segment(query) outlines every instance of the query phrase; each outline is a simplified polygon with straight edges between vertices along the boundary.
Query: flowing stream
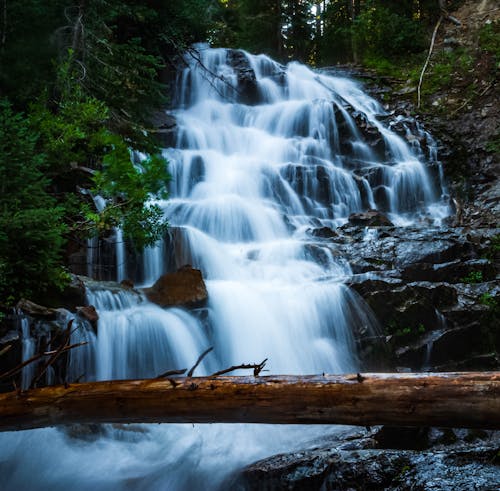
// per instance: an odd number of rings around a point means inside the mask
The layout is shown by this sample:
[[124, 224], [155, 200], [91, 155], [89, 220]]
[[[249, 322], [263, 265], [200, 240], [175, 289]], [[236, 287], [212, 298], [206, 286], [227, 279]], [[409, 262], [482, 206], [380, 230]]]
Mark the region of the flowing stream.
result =
[[[375, 322], [361, 300], [344, 283], [352, 274], [349, 263], [310, 231], [343, 226], [351, 213], [378, 207], [396, 224], [406, 224], [424, 217], [435, 222], [447, 214], [444, 193], [437, 169], [433, 139], [419, 128], [412, 132], [403, 120], [390, 116], [351, 79], [315, 72], [296, 62], [283, 67], [265, 56], [254, 56], [238, 51], [200, 47], [195, 55], [187, 55], [185, 69], [179, 73], [173, 116], [177, 125], [171, 147], [164, 150], [172, 177], [170, 200], [161, 203], [170, 224], [170, 241], [145, 251], [142, 278], [150, 284], [169, 268], [190, 264], [203, 272], [209, 295], [208, 308], [192, 312], [177, 308], [162, 309], [135, 293], [90, 286], [87, 299], [100, 313], [97, 336], [84, 326], [73, 334], [74, 342], [85, 339], [90, 343], [71, 354], [69, 377], [96, 380], [155, 376], [170, 368], [188, 368], [208, 346], [215, 348], [195, 372], [200, 376], [236, 364], [267, 360], [269, 373], [297, 374], [353, 372], [358, 367], [353, 328], [375, 329]], [[294, 450], [332, 431], [336, 427], [245, 425], [90, 425], [1, 434], [0, 467], [4, 490], [201, 490], [228, 486], [227, 479], [242, 466], [274, 453]], [[124, 276], [124, 254], [120, 236], [119, 274]], [[367, 240], [376, 240], [376, 235], [367, 233]]]

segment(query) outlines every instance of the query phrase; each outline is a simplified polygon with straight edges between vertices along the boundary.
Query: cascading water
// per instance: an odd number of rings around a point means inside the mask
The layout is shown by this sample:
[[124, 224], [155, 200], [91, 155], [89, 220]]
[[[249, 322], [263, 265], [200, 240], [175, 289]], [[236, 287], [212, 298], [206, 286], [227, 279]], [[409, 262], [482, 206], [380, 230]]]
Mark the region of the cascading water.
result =
[[[284, 67], [265, 57], [227, 50], [201, 48], [195, 57], [186, 56], [186, 67], [179, 75], [176, 109], [172, 112], [177, 122], [176, 141], [165, 152], [172, 176], [171, 200], [161, 203], [170, 222], [170, 248], [163, 244], [146, 251], [143, 278], [151, 282], [168, 269], [162, 250], [175, 250], [169, 265], [191, 264], [204, 272], [210, 301], [203, 321], [182, 309], [161, 309], [134, 292], [105, 290], [101, 286], [89, 289], [89, 302], [97, 308], [100, 317], [97, 334], [83, 328], [73, 333], [73, 342], [86, 340], [90, 344], [70, 354], [69, 379], [84, 375], [88, 380], [155, 376], [168, 369], [189, 367], [209, 345], [215, 348], [196, 371], [199, 375], [244, 362], [259, 362], [267, 357], [269, 372], [289, 374], [354, 371], [357, 367], [353, 326], [369, 328], [374, 322], [358, 297], [343, 284], [352, 274], [348, 263], [310, 233], [313, 228], [341, 226], [351, 213], [374, 207], [386, 211], [394, 222], [404, 223], [423, 214], [441, 213], [439, 182], [434, 185], [422, 160], [431, 152], [393, 132], [383, 121], [385, 116], [381, 106], [350, 80], [314, 72], [296, 62]], [[296, 448], [333, 428], [253, 425], [159, 425], [107, 426], [96, 428], [47, 429], [3, 435], [0, 463], [5, 489], [105, 489], [113, 490], [206, 489], [219, 487], [230, 474], [243, 465], [270, 454]]]

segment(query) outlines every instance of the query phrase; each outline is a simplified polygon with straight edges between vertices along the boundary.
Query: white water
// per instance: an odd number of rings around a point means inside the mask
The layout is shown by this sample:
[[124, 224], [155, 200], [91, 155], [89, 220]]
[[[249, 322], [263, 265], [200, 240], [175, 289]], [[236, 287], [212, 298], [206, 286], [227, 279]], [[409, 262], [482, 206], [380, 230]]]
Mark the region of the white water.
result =
[[[24, 361], [30, 359], [35, 353], [35, 347], [36, 343], [34, 338], [30, 335], [30, 328], [28, 319], [21, 317], [20, 322], [21, 326], [22, 340], [22, 360]], [[30, 386], [35, 374], [36, 365], [32, 363], [23, 368], [21, 376], [21, 389], [28, 389]]]
[[[439, 190], [433, 185], [421, 160], [423, 154], [377, 120], [383, 109], [351, 80], [314, 73], [296, 62], [282, 68], [266, 57], [245, 56], [257, 76], [259, 104], [250, 106], [238, 102], [237, 75], [227, 63], [226, 50], [202, 50], [203, 70], [192, 57], [179, 78], [178, 109], [174, 111], [179, 130], [176, 148], [165, 149], [173, 178], [170, 200], [162, 203], [174, 236], [177, 266], [189, 263], [203, 271], [210, 297], [205, 321], [181, 309], [161, 309], [135, 294], [102, 290], [89, 291], [89, 302], [97, 307], [100, 317], [97, 335], [83, 328], [73, 334], [73, 341], [88, 340], [90, 345], [72, 354], [69, 372], [74, 379], [85, 373], [87, 380], [154, 376], [168, 369], [189, 367], [209, 345], [215, 348], [196, 371], [199, 375], [244, 362], [259, 362], [268, 357], [269, 372], [290, 374], [355, 371], [358, 365], [352, 328], [372, 328], [373, 321], [360, 299], [343, 284], [351, 274], [350, 265], [322, 243], [313, 243], [307, 232], [310, 227], [342, 225], [350, 213], [370, 207], [385, 207], [393, 220], [404, 222], [439, 208]], [[3, 489], [146, 490], [198, 490], [216, 488], [240, 467], [261, 457], [302, 447], [309, 441], [335, 429], [331, 427], [244, 425], [134, 425], [97, 428], [95, 435], [51, 429], [1, 435], [0, 471], [4, 481]], [[380, 132], [385, 143], [385, 156], [382, 160], [364, 140], [350, 114], [356, 110]], [[144, 277], [151, 282], [166, 269], [163, 243], [145, 253]], [[376, 238], [367, 233], [366, 241]]]

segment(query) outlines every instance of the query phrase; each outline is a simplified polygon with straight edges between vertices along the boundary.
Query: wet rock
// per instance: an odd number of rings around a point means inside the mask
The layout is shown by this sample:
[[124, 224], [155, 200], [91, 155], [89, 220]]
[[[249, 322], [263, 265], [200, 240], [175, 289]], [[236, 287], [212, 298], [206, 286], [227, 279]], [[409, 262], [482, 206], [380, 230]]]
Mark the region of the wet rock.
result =
[[[230, 489], [247, 490], [310, 490], [403, 491], [411, 489], [422, 491], [467, 491], [474, 489], [489, 491], [500, 488], [500, 476], [497, 451], [500, 440], [498, 432], [471, 432], [466, 430], [434, 429], [381, 428], [375, 435], [392, 449], [371, 448], [370, 439], [362, 437], [358, 439], [360, 444], [355, 450], [350, 450], [341, 443], [332, 441], [330, 445], [271, 457], [248, 466], [231, 484]], [[413, 438], [418, 439], [425, 450], [415, 451]]]
[[385, 425], [376, 431], [374, 438], [377, 443], [377, 448], [390, 449], [402, 449], [421, 450], [429, 447], [429, 441], [428, 436], [429, 428], [413, 427], [389, 426]]
[[236, 73], [238, 85], [238, 99], [242, 102], [248, 104], [255, 104], [259, 102], [259, 92], [255, 73], [250, 64], [247, 58], [243, 52], [238, 50], [229, 50], [228, 53], [229, 63]]
[[311, 236], [319, 238], [327, 238], [329, 239], [338, 237], [339, 233], [329, 227], [321, 227], [319, 228], [315, 228], [308, 231], [309, 232]]
[[45, 307], [37, 304], [29, 300], [25, 299], [21, 299], [16, 306], [17, 309], [21, 311], [25, 314], [35, 318], [42, 318], [48, 320], [56, 320], [57, 313], [55, 309]]
[[166, 274], [159, 278], [152, 287], [143, 289], [146, 296], [150, 301], [157, 304], [162, 307], [182, 306], [187, 307], [200, 307], [204, 305], [208, 297], [206, 287], [202, 277], [201, 271], [194, 269], [189, 265], [185, 265], [176, 272]]
[[85, 306], [77, 308], [77, 314], [82, 318], [86, 320], [90, 323], [94, 330], [94, 332], [97, 332], [97, 323], [99, 319], [99, 316], [94, 306], [90, 305], [89, 306]]
[[[8, 326], [2, 326], [6, 328], [0, 331], [0, 374], [5, 372], [17, 366], [21, 362], [22, 350], [22, 344], [20, 332], [12, 323], [7, 322]], [[0, 392], [6, 392], [13, 389], [12, 379], [0, 379]]]
[[71, 275], [70, 283], [64, 287], [63, 291], [59, 291], [56, 289], [51, 289], [50, 291], [36, 299], [36, 300], [50, 308], [64, 307], [71, 311], [75, 311], [77, 306], [86, 305], [86, 290], [84, 282], [85, 277], [75, 275]]
[[134, 288], [134, 282], [130, 279], [125, 279], [120, 282], [120, 286], [127, 290], [133, 290]]
[[367, 210], [369, 211], [358, 213], [354, 213], [350, 215], [348, 220], [351, 225], [357, 226], [368, 227], [389, 226], [393, 226], [393, 223], [388, 219], [386, 215], [377, 210]]
[[379, 322], [381, 331], [378, 336], [356, 339], [364, 370], [378, 370], [391, 369], [420, 370], [499, 369], [498, 354], [500, 350], [500, 326], [498, 320], [500, 301], [500, 289], [496, 276], [498, 270], [497, 243], [498, 229], [448, 229], [386, 228], [367, 233], [353, 227], [342, 227], [343, 242], [333, 238], [339, 255], [346, 255], [354, 273], [350, 286], [361, 295], [371, 308]]
[[403, 279], [409, 281], [426, 281], [437, 282], [460, 283], [472, 283], [493, 280], [496, 276], [496, 268], [489, 260], [484, 259], [465, 261], [457, 260], [450, 262], [436, 265], [427, 263], [421, 263], [410, 265], [403, 269], [402, 274]]

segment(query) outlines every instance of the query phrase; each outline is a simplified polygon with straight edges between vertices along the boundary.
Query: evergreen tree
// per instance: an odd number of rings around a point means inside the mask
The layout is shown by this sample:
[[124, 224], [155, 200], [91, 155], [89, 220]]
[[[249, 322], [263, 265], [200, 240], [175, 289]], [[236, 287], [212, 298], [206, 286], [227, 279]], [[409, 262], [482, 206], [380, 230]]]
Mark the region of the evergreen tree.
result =
[[22, 296], [36, 296], [51, 288], [62, 285], [67, 276], [61, 265], [61, 255], [66, 227], [62, 223], [63, 209], [56, 204], [56, 200], [47, 192], [49, 181], [44, 175], [45, 165], [45, 156], [36, 151], [37, 136], [32, 130], [26, 118], [13, 112], [9, 104], [4, 99], [0, 103], [0, 304], [7, 304]]

